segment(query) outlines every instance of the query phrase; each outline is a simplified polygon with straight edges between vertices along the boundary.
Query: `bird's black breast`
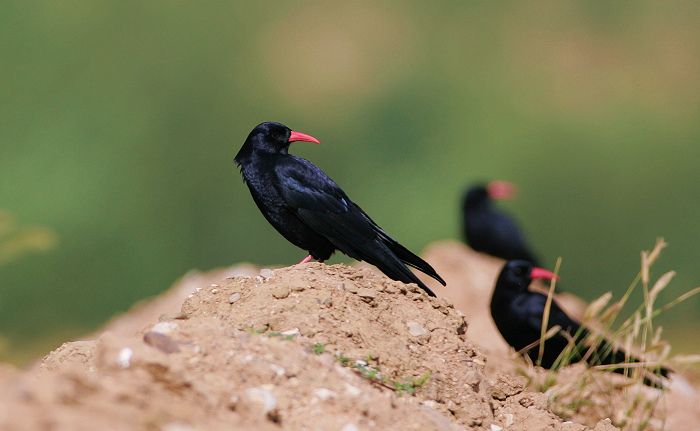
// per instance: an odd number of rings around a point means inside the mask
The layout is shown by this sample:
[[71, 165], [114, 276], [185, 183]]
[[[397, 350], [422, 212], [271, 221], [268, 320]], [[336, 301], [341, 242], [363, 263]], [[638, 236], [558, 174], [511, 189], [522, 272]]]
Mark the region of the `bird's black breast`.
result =
[[241, 170], [243, 177], [251, 192], [253, 199], [260, 210], [271, 225], [291, 243], [307, 251], [316, 259], [327, 260], [336, 248], [324, 237], [318, 234], [300, 219], [298, 215], [299, 207], [285, 199], [285, 189], [291, 186], [285, 179], [278, 174], [278, 166], [282, 163], [289, 163], [288, 158], [297, 159], [291, 156], [271, 158], [261, 158], [253, 163], [241, 164]]

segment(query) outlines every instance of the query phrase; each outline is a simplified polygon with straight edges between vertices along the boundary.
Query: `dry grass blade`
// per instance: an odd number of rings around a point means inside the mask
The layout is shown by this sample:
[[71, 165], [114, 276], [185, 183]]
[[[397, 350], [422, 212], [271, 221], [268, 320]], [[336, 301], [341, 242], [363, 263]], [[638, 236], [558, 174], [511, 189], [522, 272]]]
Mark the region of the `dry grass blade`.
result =
[[561, 326], [555, 325], [546, 332], [543, 337], [532, 343], [531, 343], [516, 353], [519, 355], [521, 355], [526, 352], [550, 338], [557, 334], [561, 330]]
[[642, 368], [646, 368], [653, 364], [650, 362], [626, 362], [628, 363], [608, 364], [601, 364], [592, 366], [589, 368], [593, 370], [604, 371], [611, 371], [622, 368], [627, 369]]
[[[553, 297], [554, 290], [556, 285], [556, 277], [551, 279], [550, 287], [548, 291], [547, 298], [544, 309], [541, 330], [538, 356], [537, 365], [541, 364], [544, 353], [545, 343], [549, 318], [550, 314]], [[561, 257], [559, 257], [556, 264], [554, 273], [557, 274], [561, 263]]]
[[646, 349], [642, 352], [645, 354], [652, 353], [650, 352], [662, 351], [668, 346], [667, 342], [659, 342], [651, 345]]
[[679, 303], [700, 292], [700, 286], [699, 286], [684, 294], [680, 296], [674, 300], [660, 308], [658, 311], [660, 312], [665, 311], [671, 308]]
[[651, 266], [658, 258], [662, 249], [668, 245], [663, 238], [658, 238], [655, 246], [651, 252], [642, 251], [642, 281], [645, 286], [649, 284], [649, 269]]
[[600, 319], [603, 324], [612, 318], [614, 319], [620, 312], [624, 305], [624, 300], [620, 300], [612, 305], [601, 314]]
[[660, 325], [656, 330], [653, 338], [652, 339], [652, 346], [655, 345], [662, 343], [661, 340], [661, 336], [663, 328]]
[[646, 251], [642, 251], [641, 256], [641, 277], [643, 285], [648, 285], [649, 281], [649, 267], [650, 269], [649, 258], [648, 254]]
[[632, 336], [636, 339], [639, 335], [642, 321], [641, 317], [641, 313], [638, 311], [634, 313], [634, 322], [632, 326]]
[[612, 292], [606, 292], [597, 299], [590, 304], [586, 309], [584, 317], [584, 322], [588, 322], [600, 314], [603, 309], [608, 303], [612, 297]]
[[700, 362], [700, 355], [698, 354], [692, 354], [690, 355], [678, 355], [673, 357], [669, 359], [669, 361], [675, 364], [689, 364], [696, 363]]
[[668, 245], [662, 237], [658, 237], [660, 238], [657, 238], [656, 243], [653, 249], [649, 254], [649, 265], [652, 265], [658, 258], [662, 249], [668, 246]]
[[669, 358], [670, 354], [671, 348], [670, 344], [666, 344], [668, 345], [665, 345], [661, 353], [661, 357], [663, 361], [667, 360]]
[[657, 280], [649, 293], [649, 298], [653, 301], [664, 288], [668, 285], [672, 278], [676, 275], [676, 271], [669, 271], [663, 275]]
[[544, 335], [544, 340], [549, 339], [555, 335], [561, 330], [561, 326], [557, 325], [555, 325], [547, 331]]

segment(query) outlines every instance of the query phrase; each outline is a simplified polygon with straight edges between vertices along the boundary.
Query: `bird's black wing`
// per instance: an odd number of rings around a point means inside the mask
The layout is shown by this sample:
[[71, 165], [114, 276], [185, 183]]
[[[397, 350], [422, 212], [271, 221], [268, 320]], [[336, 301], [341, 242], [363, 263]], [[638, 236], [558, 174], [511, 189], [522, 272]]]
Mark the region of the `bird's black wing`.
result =
[[324, 173], [314, 165], [304, 159], [292, 156], [279, 161], [275, 168], [275, 173], [280, 181], [275, 185], [287, 204], [293, 207], [328, 213], [342, 213], [348, 211], [348, 199], [344, 192]]
[[[542, 324], [547, 296], [537, 292], [528, 292], [515, 299], [511, 305], [511, 313], [517, 317], [517, 321], [520, 326], [515, 332], [522, 334], [523, 339], [516, 349], [521, 348], [540, 339]], [[542, 367], [551, 368], [554, 364], [562, 351], [567, 347], [572, 337], [576, 335], [580, 325], [569, 317], [556, 303], [552, 301], [547, 326], [547, 331], [556, 326], [561, 328], [559, 332], [544, 342], [545, 349], [542, 359]], [[528, 355], [535, 361], [538, 357], [539, 347], [534, 347], [528, 351]], [[580, 361], [580, 355], [577, 351], [578, 358], [574, 362]]]
[[385, 233], [355, 204], [347, 196], [338, 185], [313, 164], [303, 159], [293, 156], [278, 164], [275, 169], [279, 181], [277, 185], [280, 194], [289, 206], [296, 209], [298, 217], [313, 230], [327, 238], [342, 252], [358, 260], [364, 260], [374, 265], [391, 278], [408, 283], [416, 283], [433, 296], [435, 295], [404, 265], [402, 261], [440, 279], [430, 265], [400, 245]]
[[[561, 352], [570, 341], [571, 337], [576, 337], [576, 347], [570, 362], [577, 362], [585, 358], [590, 366], [640, 362], [638, 358], [626, 355], [623, 350], [618, 349], [607, 340], [603, 339], [591, 350], [586, 344], [580, 342], [591, 334], [586, 328], [582, 328], [580, 324], [570, 317], [553, 301], [551, 305], [547, 328], [550, 329], [557, 325], [564, 331], [568, 333], [568, 337], [560, 333], [545, 341], [545, 353], [543, 359], [543, 366], [550, 369]], [[542, 322], [544, 309], [547, 297], [540, 293], [530, 291], [530, 295], [521, 296], [514, 304], [523, 312], [519, 315], [528, 317], [521, 321], [530, 331], [541, 331]], [[645, 369], [647, 372], [655, 374], [660, 377], [668, 377], [671, 370], [665, 367]], [[644, 384], [654, 387], [660, 387], [664, 386], [657, 379], [644, 377]], [[537, 346], [528, 353], [534, 361], [537, 356]], [[616, 368], [611, 371], [625, 375], [625, 368]]]
[[[528, 294], [522, 294], [513, 301], [513, 306], [517, 311], [517, 315], [520, 316], [520, 323], [526, 326], [530, 332], [540, 332], [542, 324], [543, 316], [547, 297], [541, 294], [534, 292], [528, 292]], [[550, 315], [548, 329], [561, 323], [553, 323], [553, 316], [550, 308]], [[557, 317], [560, 321], [562, 317], [555, 313]]]

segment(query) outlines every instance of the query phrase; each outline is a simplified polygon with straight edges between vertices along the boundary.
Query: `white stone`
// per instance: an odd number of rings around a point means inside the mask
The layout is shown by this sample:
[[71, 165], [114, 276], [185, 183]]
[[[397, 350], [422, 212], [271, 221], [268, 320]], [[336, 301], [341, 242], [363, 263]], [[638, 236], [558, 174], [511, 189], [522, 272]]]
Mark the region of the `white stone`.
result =
[[336, 393], [331, 390], [327, 388], [317, 388], [313, 390], [313, 395], [318, 399], [322, 401], [325, 401], [332, 398], [336, 398]]
[[118, 366], [123, 369], [127, 369], [131, 366], [130, 361], [133, 356], [134, 352], [131, 348], [126, 347], [121, 349], [118, 355], [117, 361], [116, 361]]
[[176, 329], [177, 329], [178, 326], [176, 322], [168, 321], [164, 321], [166, 322], [160, 322], [154, 325], [151, 331], [154, 332], [162, 334], [167, 334], [171, 332]]
[[429, 332], [418, 323], [416, 322], [407, 322], [406, 326], [408, 327], [409, 332], [412, 336], [417, 337], [424, 335], [428, 333]]
[[269, 278], [274, 277], [274, 271], [270, 269], [266, 268], [262, 268], [259, 275], [265, 278]]
[[254, 388], [249, 388], [244, 391], [244, 398], [248, 401], [262, 406], [263, 414], [267, 414], [276, 408], [277, 408], [277, 401], [275, 396], [271, 392], [266, 389], [259, 387], [252, 387]]

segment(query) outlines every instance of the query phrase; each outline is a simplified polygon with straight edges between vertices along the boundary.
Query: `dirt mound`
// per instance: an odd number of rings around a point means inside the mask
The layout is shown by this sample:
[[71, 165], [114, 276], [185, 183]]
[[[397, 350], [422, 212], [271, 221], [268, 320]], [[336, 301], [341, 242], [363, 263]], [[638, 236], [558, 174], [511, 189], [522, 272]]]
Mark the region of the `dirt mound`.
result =
[[[394, 282], [370, 270], [314, 263], [273, 270], [262, 270], [258, 277], [240, 276], [199, 288], [187, 298], [180, 313], [168, 313], [169, 319], [148, 325], [135, 334], [116, 322], [96, 340], [67, 343], [43, 359], [41, 365], [25, 372], [0, 368], [0, 425], [9, 430], [153, 429], [158, 430], [275, 429], [326, 429], [330, 430], [393, 429], [449, 430], [454, 429], [542, 429], [583, 430], [583, 425], [565, 423], [545, 409], [545, 395], [523, 391], [523, 379], [501, 374], [490, 380], [486, 375], [486, 358], [479, 347], [468, 339], [467, 319], [447, 298], [430, 298], [413, 285]], [[615, 429], [601, 421], [597, 430]]]

